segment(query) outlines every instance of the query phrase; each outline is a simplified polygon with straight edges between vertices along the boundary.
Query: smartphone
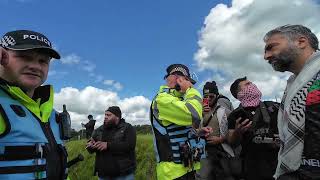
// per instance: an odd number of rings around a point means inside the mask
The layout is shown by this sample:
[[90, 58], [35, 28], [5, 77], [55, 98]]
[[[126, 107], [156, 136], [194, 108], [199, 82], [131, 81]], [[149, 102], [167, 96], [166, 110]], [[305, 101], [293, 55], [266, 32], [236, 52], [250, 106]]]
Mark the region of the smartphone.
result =
[[203, 106], [209, 106], [209, 99], [207, 98], [203, 98]]
[[178, 84], [176, 84], [174, 88], [175, 89], [178, 91], [182, 90], [181, 89], [180, 85]]
[[232, 112], [234, 118], [236, 119], [241, 118], [240, 123], [247, 119], [251, 119], [250, 118], [246, 112], [246, 111], [241, 108], [238, 109]]
[[209, 108], [209, 98], [203, 98], [203, 107], [205, 107], [204, 110], [207, 111], [208, 111], [207, 108]]

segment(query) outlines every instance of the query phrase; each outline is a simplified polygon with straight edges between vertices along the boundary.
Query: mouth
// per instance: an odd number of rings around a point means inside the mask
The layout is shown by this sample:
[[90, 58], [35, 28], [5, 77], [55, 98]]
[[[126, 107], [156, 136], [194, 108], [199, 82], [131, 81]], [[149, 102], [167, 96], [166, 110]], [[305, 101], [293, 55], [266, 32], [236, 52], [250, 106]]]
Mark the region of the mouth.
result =
[[268, 61], [269, 64], [273, 66], [276, 64], [276, 60], [274, 59], [272, 59]]
[[22, 74], [29, 76], [33, 76], [41, 78], [40, 74], [29, 72], [27, 72]]

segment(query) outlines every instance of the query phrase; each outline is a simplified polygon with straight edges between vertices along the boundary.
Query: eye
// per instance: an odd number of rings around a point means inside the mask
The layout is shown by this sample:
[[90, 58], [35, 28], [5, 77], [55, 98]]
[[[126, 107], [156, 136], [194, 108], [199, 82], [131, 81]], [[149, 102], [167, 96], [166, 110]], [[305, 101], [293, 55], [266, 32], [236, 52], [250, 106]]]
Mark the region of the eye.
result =
[[50, 60], [51, 59], [41, 59], [39, 60], [40, 64], [47, 64], [45, 65], [49, 64]]
[[32, 56], [27, 54], [21, 53], [17, 54], [16, 53], [15, 57], [19, 58], [25, 61], [30, 61], [34, 58]]
[[265, 47], [265, 51], [270, 51], [273, 47], [273, 45], [271, 43], [270, 45], [268, 45]]

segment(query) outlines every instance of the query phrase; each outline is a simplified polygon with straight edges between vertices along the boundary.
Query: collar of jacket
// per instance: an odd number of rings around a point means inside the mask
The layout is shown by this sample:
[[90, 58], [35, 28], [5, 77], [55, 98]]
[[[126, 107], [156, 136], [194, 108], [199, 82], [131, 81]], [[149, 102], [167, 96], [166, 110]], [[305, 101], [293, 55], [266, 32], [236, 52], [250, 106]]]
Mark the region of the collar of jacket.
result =
[[22, 104], [33, 113], [43, 122], [48, 122], [48, 120], [50, 116], [53, 109], [53, 95], [54, 93], [53, 88], [51, 85], [39, 86], [39, 87], [35, 89], [34, 95], [31, 99], [20, 87], [14, 85], [14, 84], [8, 82], [1, 78], [0, 79], [0, 87], [6, 92], [13, 98], [20, 102]]

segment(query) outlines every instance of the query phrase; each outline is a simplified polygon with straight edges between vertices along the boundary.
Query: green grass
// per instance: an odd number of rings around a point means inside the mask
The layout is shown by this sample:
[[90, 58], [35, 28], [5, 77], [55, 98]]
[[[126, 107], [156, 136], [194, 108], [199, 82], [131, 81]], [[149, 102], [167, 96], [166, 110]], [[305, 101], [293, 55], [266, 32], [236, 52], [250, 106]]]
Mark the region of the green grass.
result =
[[[146, 179], [151, 180], [155, 180], [156, 178], [155, 170], [156, 162], [153, 147], [153, 141], [151, 135], [138, 135], [137, 138], [136, 149], [137, 169], [135, 173], [135, 180], [144, 180]], [[95, 176], [93, 176], [94, 164], [95, 158], [95, 154], [89, 154], [85, 148], [86, 140], [78, 140], [74, 141], [71, 141], [66, 144], [69, 156], [69, 159], [73, 159], [75, 157], [80, 153], [84, 156], [85, 160], [78, 163], [69, 169], [69, 175], [72, 180], [95, 180], [99, 179]]]

